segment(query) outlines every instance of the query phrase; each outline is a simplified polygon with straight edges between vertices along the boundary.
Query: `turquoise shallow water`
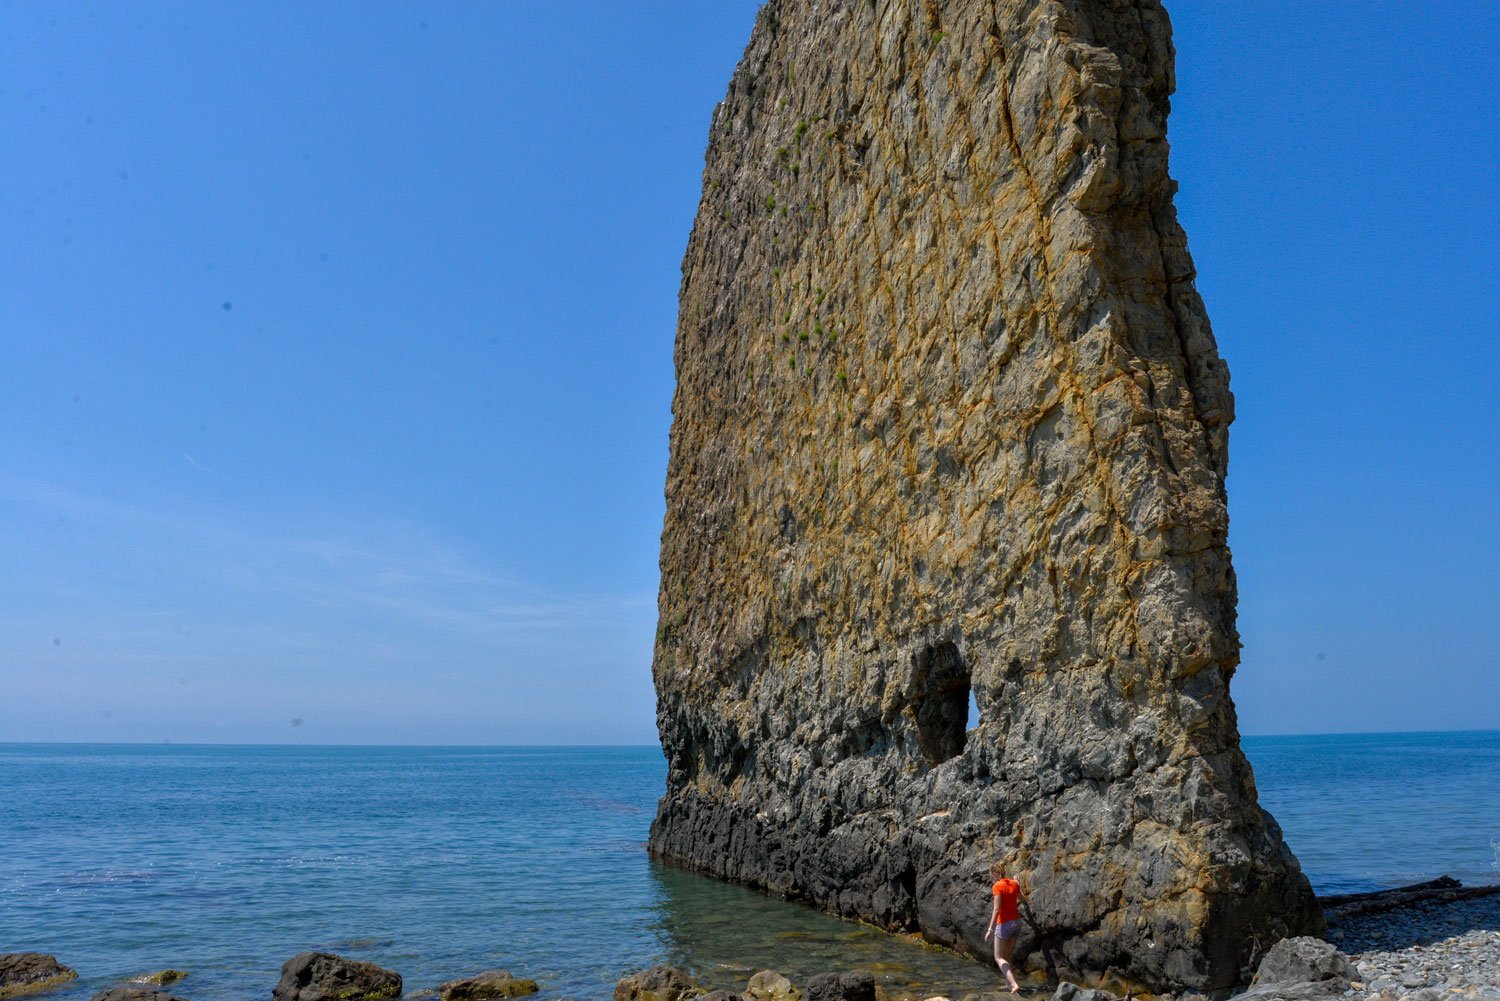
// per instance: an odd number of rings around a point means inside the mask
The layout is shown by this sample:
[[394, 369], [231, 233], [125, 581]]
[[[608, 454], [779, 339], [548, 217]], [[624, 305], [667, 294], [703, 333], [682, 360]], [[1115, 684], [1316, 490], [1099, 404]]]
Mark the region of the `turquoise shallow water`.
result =
[[[0, 744], [0, 951], [53, 951], [83, 975], [74, 988], [48, 997], [71, 1001], [134, 974], [170, 966], [193, 972], [175, 991], [193, 1001], [266, 997], [285, 958], [308, 948], [330, 949], [401, 971], [410, 995], [445, 980], [499, 965], [540, 980], [551, 997], [604, 998], [620, 974], [666, 959], [733, 987], [756, 970], [773, 966], [794, 975], [872, 965], [883, 978], [953, 991], [993, 983], [994, 974], [974, 963], [759, 895], [651, 863], [641, 847], [666, 770], [656, 748], [329, 748]], [[1491, 840], [1500, 836], [1500, 733], [1246, 739], [1263, 800], [1278, 817], [1318, 889], [1324, 892], [1389, 885], [1448, 872], [1470, 883], [1500, 880]]]

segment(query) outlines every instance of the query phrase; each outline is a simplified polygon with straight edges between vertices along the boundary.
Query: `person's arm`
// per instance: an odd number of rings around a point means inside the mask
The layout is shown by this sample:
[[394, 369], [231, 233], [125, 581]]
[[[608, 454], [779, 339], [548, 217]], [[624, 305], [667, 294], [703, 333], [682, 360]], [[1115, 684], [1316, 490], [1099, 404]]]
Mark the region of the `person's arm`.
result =
[[998, 894], [992, 894], [992, 908], [984, 938], [987, 942], [994, 932], [997, 917], [1000, 903], [1000, 899]]

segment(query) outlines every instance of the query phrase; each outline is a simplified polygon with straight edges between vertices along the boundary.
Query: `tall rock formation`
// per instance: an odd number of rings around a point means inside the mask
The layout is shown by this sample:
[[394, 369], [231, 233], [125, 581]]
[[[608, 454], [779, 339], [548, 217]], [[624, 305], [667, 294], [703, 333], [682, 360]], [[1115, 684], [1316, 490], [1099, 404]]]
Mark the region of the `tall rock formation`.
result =
[[1165, 131], [1174, 67], [1168, 19], [1156, 0], [769, 0], [712, 125], [702, 199], [684, 263], [655, 671], [659, 729], [671, 772], [649, 842], [658, 857], [983, 954], [990, 860], [1000, 860], [1029, 887], [1032, 912], [1018, 955], [1055, 975], [1199, 990], [1235, 984], [1276, 939], [1322, 925], [1309, 885], [1256, 796], [1227, 688], [1239, 654], [1223, 480], [1232, 400], [1172, 204]]

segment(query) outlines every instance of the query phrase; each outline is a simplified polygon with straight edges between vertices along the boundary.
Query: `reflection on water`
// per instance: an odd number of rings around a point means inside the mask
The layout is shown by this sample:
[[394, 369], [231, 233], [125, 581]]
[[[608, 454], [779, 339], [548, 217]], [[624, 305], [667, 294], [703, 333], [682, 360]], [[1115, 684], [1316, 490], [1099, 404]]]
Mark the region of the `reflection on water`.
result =
[[970, 990], [995, 989], [999, 974], [972, 960], [757, 893], [655, 863], [649, 872], [660, 893], [649, 926], [660, 938], [667, 961], [684, 968], [714, 986], [741, 990], [750, 976], [763, 969], [777, 969], [795, 981], [820, 973], [867, 969], [890, 991], [959, 996]]

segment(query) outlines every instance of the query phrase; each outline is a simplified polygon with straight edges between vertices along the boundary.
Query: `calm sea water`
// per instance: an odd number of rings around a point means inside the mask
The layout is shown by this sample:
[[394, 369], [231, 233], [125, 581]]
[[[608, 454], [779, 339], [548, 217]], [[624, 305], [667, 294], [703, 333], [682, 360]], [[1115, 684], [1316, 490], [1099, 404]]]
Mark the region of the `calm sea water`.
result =
[[1449, 874], [1469, 885], [1500, 882], [1500, 731], [1242, 738], [1242, 745], [1254, 768], [1261, 802], [1276, 818], [1316, 891], [1323, 894], [1360, 891], [1405, 884]]
[[[0, 951], [50, 951], [82, 973], [76, 986], [48, 997], [71, 1001], [135, 974], [171, 966], [192, 972], [174, 991], [195, 1001], [266, 997], [285, 958], [309, 948], [328, 949], [401, 971], [409, 994], [432, 990], [440, 981], [498, 966], [542, 981], [547, 995], [603, 999], [621, 974], [668, 960], [726, 986], [742, 986], [747, 974], [770, 966], [796, 976], [837, 969], [872, 968], [886, 980], [957, 992], [994, 983], [994, 974], [970, 962], [799, 907], [651, 863], [641, 848], [665, 772], [657, 749], [329, 748], [0, 744]], [[1500, 839], [1500, 732], [1246, 739], [1263, 801], [1278, 817], [1319, 891], [1387, 886], [1448, 872], [1468, 882], [1500, 881], [1492, 839]]]

